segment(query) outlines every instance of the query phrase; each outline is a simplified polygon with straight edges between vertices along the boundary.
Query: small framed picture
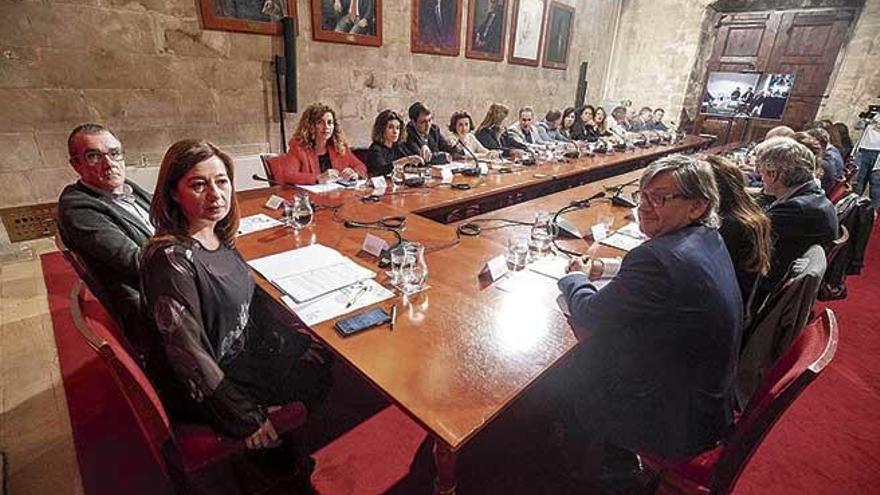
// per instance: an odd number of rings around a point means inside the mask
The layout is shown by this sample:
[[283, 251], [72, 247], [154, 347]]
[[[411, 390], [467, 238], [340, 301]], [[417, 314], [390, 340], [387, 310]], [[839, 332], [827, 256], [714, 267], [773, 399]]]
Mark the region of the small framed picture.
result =
[[512, 30], [509, 44], [508, 63], [532, 66], [538, 66], [540, 53], [543, 37], [544, 19], [546, 8], [546, 0], [513, 0]]
[[279, 35], [283, 32], [279, 22], [282, 17], [288, 16], [296, 18], [296, 0], [266, 0], [256, 1], [228, 0], [198, 0], [202, 22], [204, 29], [275, 35]]
[[570, 45], [575, 8], [555, 1], [550, 4], [548, 20], [547, 35], [545, 38], [542, 64], [544, 67], [558, 69], [566, 69]]
[[313, 40], [378, 47], [382, 45], [382, 0], [311, 0]]
[[505, 42], [507, 31], [507, 16], [509, 0], [470, 0], [468, 14], [468, 25], [466, 47], [466, 57], [485, 60], [502, 61], [504, 58]]
[[462, 0], [412, 0], [411, 37], [411, 51], [415, 53], [429, 53], [443, 55], [456, 56], [460, 53], [461, 10]]

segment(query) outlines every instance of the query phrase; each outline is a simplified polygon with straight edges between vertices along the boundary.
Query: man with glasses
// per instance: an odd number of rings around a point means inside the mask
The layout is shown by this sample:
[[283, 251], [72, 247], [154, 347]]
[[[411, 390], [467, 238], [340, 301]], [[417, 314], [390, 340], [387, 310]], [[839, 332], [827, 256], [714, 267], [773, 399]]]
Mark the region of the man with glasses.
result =
[[151, 195], [125, 178], [124, 152], [120, 142], [111, 130], [98, 124], [79, 125], [71, 133], [68, 140], [69, 162], [81, 178], [77, 182], [66, 187], [59, 198], [58, 211], [59, 234], [65, 245], [81, 259], [97, 287], [90, 287], [107, 307], [109, 311], [122, 326], [131, 347], [142, 359], [148, 344], [145, 328], [141, 324], [139, 286], [140, 250], [154, 231], [149, 219]]
[[773, 243], [770, 272], [759, 284], [755, 299], [758, 305], [784, 277], [792, 261], [802, 256], [812, 244], [823, 246], [837, 238], [838, 232], [838, 219], [834, 205], [828, 200], [822, 188], [815, 182], [814, 173], [816, 168], [815, 155], [805, 146], [790, 138], [776, 137], [764, 141], [755, 148], [757, 168], [763, 183], [763, 193], [772, 200], [764, 209], [772, 222]]
[[[624, 452], [643, 450], [666, 456], [691, 455], [713, 447], [732, 424], [734, 400], [734, 370], [742, 326], [743, 304], [731, 258], [718, 231], [719, 193], [709, 164], [684, 155], [671, 155], [653, 162], [641, 176], [638, 214], [641, 230], [649, 239], [626, 255], [615, 278], [600, 288], [590, 278], [597, 271], [590, 260], [573, 259], [568, 274], [557, 282], [570, 312], [570, 320], [581, 343], [576, 349], [569, 369], [566, 402], [571, 405], [571, 424], [564, 435], [585, 450], [581, 472], [597, 472], [596, 460], [603, 459], [598, 482], [608, 484], [613, 476], [617, 488], [632, 478], [640, 464], [634, 454]], [[629, 462], [610, 466], [608, 453]]]

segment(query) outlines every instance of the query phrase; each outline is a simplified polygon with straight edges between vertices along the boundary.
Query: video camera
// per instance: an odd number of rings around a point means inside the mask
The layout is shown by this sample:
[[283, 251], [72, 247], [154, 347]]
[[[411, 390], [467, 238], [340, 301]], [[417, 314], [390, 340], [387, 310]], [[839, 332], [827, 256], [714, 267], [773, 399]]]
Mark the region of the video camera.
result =
[[880, 112], [880, 105], [869, 105], [867, 111], [858, 114], [859, 119], [873, 120]]

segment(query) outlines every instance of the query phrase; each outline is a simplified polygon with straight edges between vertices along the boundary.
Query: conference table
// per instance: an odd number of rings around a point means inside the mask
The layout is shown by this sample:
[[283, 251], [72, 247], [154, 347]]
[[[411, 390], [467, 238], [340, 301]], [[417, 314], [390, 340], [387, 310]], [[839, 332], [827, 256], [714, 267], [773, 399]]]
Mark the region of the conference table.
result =
[[[481, 177], [456, 176], [454, 183], [468, 183], [471, 189], [459, 190], [435, 181], [424, 187], [390, 190], [376, 202], [362, 200], [369, 190], [347, 190], [309, 196], [316, 207], [313, 226], [297, 231], [282, 226], [238, 237], [237, 248], [249, 260], [317, 243], [336, 250], [377, 273], [377, 282], [390, 288], [389, 276], [377, 266], [377, 259], [361, 250], [366, 232], [381, 237], [393, 245], [397, 237], [390, 230], [346, 228], [345, 220], [366, 223], [392, 216], [406, 216], [402, 238], [424, 244], [429, 272], [426, 290], [408, 296], [395, 292], [394, 298], [373, 305], [388, 309], [397, 304], [396, 324], [392, 332], [387, 325], [344, 339], [334, 330], [335, 319], [311, 326], [315, 336], [428, 432], [434, 439], [435, 493], [455, 493], [455, 461], [458, 452], [578, 343], [570, 325], [554, 301], [558, 293], [554, 280], [548, 277], [521, 290], [503, 291], [482, 273], [489, 259], [506, 253], [508, 236], [529, 234], [528, 226], [486, 229], [476, 236], [459, 235], [457, 228], [463, 223], [494, 224], [487, 219], [501, 218], [532, 222], [536, 211], [555, 211], [575, 200], [585, 199], [606, 188], [638, 179], [642, 167], [665, 154], [696, 151], [709, 145], [709, 140], [689, 135], [679, 143], [516, 168], [510, 173], [491, 172]], [[592, 206], [565, 215], [584, 232], [602, 215], [614, 215], [614, 229], [623, 225], [631, 210], [600, 199], [592, 202]], [[282, 213], [263, 206], [272, 193], [289, 199], [298, 192], [292, 188], [275, 187], [238, 193], [242, 217], [262, 212], [277, 219]], [[256, 282], [283, 306], [280, 291], [254, 271]], [[590, 246], [584, 239], [559, 240], [566, 249], [582, 252]], [[624, 253], [603, 245], [598, 254], [620, 256]]]

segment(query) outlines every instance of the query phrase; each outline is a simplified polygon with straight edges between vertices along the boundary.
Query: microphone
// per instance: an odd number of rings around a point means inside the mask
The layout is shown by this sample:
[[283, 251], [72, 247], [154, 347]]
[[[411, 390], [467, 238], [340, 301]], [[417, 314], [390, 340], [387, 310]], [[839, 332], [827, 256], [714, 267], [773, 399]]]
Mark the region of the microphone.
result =
[[275, 181], [275, 180], [263, 177], [255, 173], [252, 175], [252, 179], [259, 182], [265, 182], [271, 185], [276, 186], [291, 188], [295, 187], [295, 185], [284, 182]]
[[469, 148], [463, 141], [463, 139], [459, 136], [456, 145], [456, 147], [460, 146], [462, 148], [475, 160], [475, 165], [467, 175], [473, 175], [477, 176], [481, 175], [480, 161], [474, 153]]

